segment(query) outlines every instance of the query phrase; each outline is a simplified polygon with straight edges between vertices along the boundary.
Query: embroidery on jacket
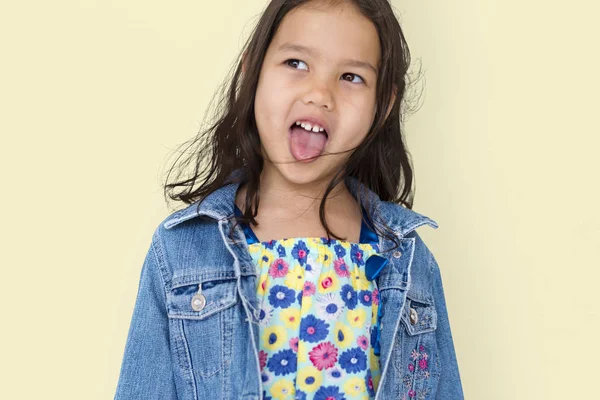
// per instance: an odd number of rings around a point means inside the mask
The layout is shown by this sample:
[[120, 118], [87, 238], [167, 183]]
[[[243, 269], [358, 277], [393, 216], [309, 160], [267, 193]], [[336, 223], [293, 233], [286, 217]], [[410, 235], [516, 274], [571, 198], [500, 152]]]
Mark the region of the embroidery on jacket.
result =
[[[427, 388], [417, 391], [413, 390], [412, 387], [413, 378], [416, 374], [425, 379], [429, 379], [431, 375], [430, 374], [428, 362], [429, 356], [424, 346], [421, 344], [418, 349], [413, 349], [410, 356], [411, 360], [408, 365], [407, 368], [410, 373], [405, 374], [403, 378], [403, 383], [408, 390], [407, 394], [409, 399], [424, 400], [429, 392]], [[406, 395], [404, 395], [402, 400], [406, 399]]]

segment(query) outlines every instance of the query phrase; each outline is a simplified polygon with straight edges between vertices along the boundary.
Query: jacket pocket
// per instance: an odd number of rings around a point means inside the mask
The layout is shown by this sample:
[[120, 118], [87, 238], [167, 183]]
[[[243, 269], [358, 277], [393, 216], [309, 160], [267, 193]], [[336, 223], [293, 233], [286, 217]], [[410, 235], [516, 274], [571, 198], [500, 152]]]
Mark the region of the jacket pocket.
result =
[[184, 370], [193, 371], [193, 376], [198, 380], [206, 380], [215, 375], [231, 362], [231, 346], [235, 306], [237, 302], [236, 282], [234, 278], [190, 276], [180, 276], [174, 279], [167, 299], [168, 305], [168, 316], [171, 324], [173, 349], [179, 366]]
[[425, 301], [417, 299], [409, 293], [407, 295], [406, 305], [403, 311], [402, 320], [406, 328], [408, 335], [412, 336], [424, 333], [435, 331], [437, 326], [437, 315], [435, 305], [430, 301]]
[[403, 394], [408, 398], [423, 399], [434, 399], [439, 375], [438, 354], [436, 337], [437, 321], [437, 312], [432, 300], [419, 299], [408, 292], [405, 306], [403, 310], [401, 319], [405, 328], [402, 335], [402, 352], [400, 369], [402, 373]]

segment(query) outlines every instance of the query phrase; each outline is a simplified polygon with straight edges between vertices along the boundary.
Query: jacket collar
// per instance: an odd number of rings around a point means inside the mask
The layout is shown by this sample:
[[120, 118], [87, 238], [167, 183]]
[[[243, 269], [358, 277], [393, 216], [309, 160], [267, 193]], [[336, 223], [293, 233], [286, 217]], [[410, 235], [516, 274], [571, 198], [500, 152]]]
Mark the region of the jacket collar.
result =
[[[369, 212], [373, 215], [379, 215], [381, 219], [401, 237], [422, 225], [426, 224], [438, 229], [438, 224], [433, 219], [395, 203], [381, 201], [378, 195], [362, 184], [356, 178], [348, 176], [345, 180], [348, 189], [355, 198], [360, 195], [364, 203], [364, 194], [369, 198], [371, 206]], [[240, 178], [219, 188], [206, 196], [201, 202], [197, 201], [180, 210], [174, 212], [163, 221], [163, 225], [166, 229], [170, 229], [184, 222], [202, 215], [210, 217], [216, 220], [224, 220], [234, 216], [235, 197], [240, 183]], [[233, 172], [227, 180], [228, 182], [239, 177], [242, 172], [239, 168]]]

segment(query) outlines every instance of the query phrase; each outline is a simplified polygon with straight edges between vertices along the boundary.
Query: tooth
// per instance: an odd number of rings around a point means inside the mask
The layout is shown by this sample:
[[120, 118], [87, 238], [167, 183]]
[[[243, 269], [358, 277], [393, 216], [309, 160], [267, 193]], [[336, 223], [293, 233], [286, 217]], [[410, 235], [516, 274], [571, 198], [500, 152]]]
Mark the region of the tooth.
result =
[[315, 126], [314, 126], [312, 130], [312, 131], [316, 133], [319, 132], [319, 127]]
[[320, 128], [319, 131], [319, 132], [323, 132], [324, 130], [324, 128]]
[[305, 127], [305, 123], [300, 123], [300, 125], [303, 129]]
[[294, 123], [296, 124], [294, 125], [300, 125], [300, 122], [298, 121]]
[[312, 125], [309, 123], [308, 123], [305, 125], [305, 129], [310, 130], [312, 130]]

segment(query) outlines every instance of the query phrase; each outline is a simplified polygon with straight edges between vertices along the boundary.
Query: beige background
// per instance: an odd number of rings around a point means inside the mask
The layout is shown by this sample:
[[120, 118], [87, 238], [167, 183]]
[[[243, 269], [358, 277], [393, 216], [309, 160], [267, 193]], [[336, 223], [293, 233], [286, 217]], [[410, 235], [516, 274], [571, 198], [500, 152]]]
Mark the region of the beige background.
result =
[[[156, 225], [169, 213], [159, 186], [177, 145], [195, 135], [210, 99], [265, 5], [265, 0], [178, 1], [118, 0], [25, 1], [0, 3], [0, 106], [2, 210], [2, 331], [0, 399], [113, 399], [143, 259]], [[598, 318], [600, 219], [598, 97], [600, 83], [598, 5], [591, 1], [418, 1], [395, 1], [417, 69], [423, 67], [421, 107], [407, 125], [408, 144], [415, 161], [417, 185], [415, 209], [440, 223], [438, 231], [425, 227], [418, 230], [439, 259], [463, 384], [467, 399], [589, 399], [597, 392], [600, 326]]]

